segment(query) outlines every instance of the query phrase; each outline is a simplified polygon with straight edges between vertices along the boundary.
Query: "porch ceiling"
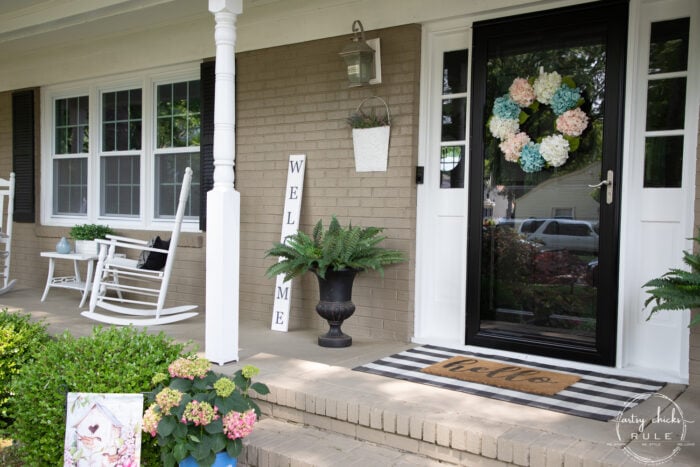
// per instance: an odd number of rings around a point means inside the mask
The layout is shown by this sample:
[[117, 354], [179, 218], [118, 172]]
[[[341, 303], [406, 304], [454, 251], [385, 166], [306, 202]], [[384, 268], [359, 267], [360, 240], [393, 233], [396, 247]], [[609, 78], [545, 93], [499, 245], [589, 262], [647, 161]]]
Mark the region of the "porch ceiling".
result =
[[62, 1], [50, 0], [3, 0], [0, 4], [0, 57], [10, 57], [28, 53], [47, 47], [63, 46], [106, 37], [126, 34], [132, 31], [142, 30], [212, 16], [208, 11], [208, 0], [66, 0]]
[[[243, 0], [243, 13], [238, 21], [237, 51], [242, 51], [306, 41], [350, 33], [352, 19], [360, 17], [366, 30], [370, 30], [412, 23], [420, 23], [472, 14], [501, 11], [514, 14], [524, 7], [544, 8], [548, 5], [559, 5], [593, 0], [472, 0], [468, 2], [461, 0], [443, 0], [437, 8], [432, 3], [420, 0]], [[208, 0], [1, 0], [0, 5], [0, 59], [12, 58], [43, 49], [67, 46], [161, 27], [192, 22], [206, 18], [210, 20], [213, 28], [213, 18], [208, 9]]]

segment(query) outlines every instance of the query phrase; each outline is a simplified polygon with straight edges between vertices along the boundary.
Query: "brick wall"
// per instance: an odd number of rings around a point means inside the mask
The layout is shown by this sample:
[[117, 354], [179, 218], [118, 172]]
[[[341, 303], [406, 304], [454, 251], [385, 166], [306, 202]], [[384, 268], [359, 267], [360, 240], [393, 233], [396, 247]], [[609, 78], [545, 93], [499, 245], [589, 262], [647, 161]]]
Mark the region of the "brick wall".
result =
[[[690, 381], [690, 385], [700, 389], [700, 325], [697, 325], [690, 329], [690, 361], [689, 365]], [[700, 180], [700, 124], [698, 130], [698, 141], [696, 153], [696, 164], [695, 205], [695, 234], [698, 234], [698, 229], [700, 229], [700, 183], [697, 182]], [[692, 316], [697, 316], [700, 310], [694, 310]]]
[[[326, 225], [334, 213], [344, 225], [349, 221], [356, 225], [386, 227], [386, 246], [403, 250], [412, 262], [388, 267], [383, 280], [374, 272], [362, 273], [355, 281], [352, 295], [357, 311], [342, 327], [351, 335], [408, 341], [413, 331], [413, 254], [415, 247], [416, 192], [414, 178], [416, 161], [420, 52], [420, 29], [417, 24], [368, 32], [367, 38], [380, 37], [382, 54], [382, 85], [348, 89], [343, 62], [338, 54], [349, 39], [345, 36], [237, 54], [237, 146], [236, 187], [241, 193], [241, 317], [270, 323], [272, 315], [274, 281], [264, 278], [265, 269], [276, 260], [264, 257], [264, 253], [280, 236], [289, 154], [306, 154], [307, 159], [300, 226], [307, 233], [321, 217]], [[388, 172], [355, 172], [351, 130], [345, 120], [364, 98], [376, 94], [387, 101], [392, 117]], [[318, 298], [316, 278], [308, 274], [294, 281], [290, 327], [328, 327], [314, 311]]]

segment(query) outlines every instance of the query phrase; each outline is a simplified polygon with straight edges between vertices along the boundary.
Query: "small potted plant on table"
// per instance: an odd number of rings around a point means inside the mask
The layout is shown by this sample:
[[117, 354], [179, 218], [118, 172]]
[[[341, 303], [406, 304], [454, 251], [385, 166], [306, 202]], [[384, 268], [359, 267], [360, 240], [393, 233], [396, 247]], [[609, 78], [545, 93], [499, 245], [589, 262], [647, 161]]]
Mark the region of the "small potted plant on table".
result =
[[98, 246], [94, 239], [104, 239], [107, 235], [115, 233], [109, 226], [97, 224], [83, 224], [73, 226], [70, 230], [69, 235], [75, 242], [75, 252], [83, 254], [98, 254]]
[[308, 271], [314, 272], [319, 282], [320, 300], [316, 309], [320, 316], [328, 321], [330, 328], [328, 332], [318, 338], [318, 345], [325, 347], [346, 347], [352, 345], [352, 338], [341, 331], [341, 323], [355, 312], [355, 306], [352, 302], [352, 286], [356, 274], [367, 269], [377, 270], [383, 276], [383, 267], [390, 264], [399, 263], [405, 260], [403, 252], [377, 246], [385, 237], [380, 235], [383, 229], [375, 227], [364, 228], [355, 226], [342, 227], [333, 215], [328, 229], [324, 231], [322, 220], [317, 221], [311, 237], [302, 231], [286, 238], [285, 243], [277, 243], [267, 252], [265, 256], [280, 257], [280, 261], [269, 267], [266, 273], [269, 279], [284, 273], [286, 282]]
[[176, 359], [168, 368], [169, 375], [161, 374], [154, 376], [153, 383], [158, 386], [146, 397], [149, 405], [143, 416], [143, 431], [156, 438], [161, 449], [161, 459], [165, 467], [177, 466], [184, 467], [209, 466], [235, 466], [242, 449], [242, 439], [250, 434], [261, 414], [258, 406], [250, 397], [250, 389], [261, 395], [269, 394], [269, 389], [265, 384], [252, 382], [251, 378], [260, 372], [256, 367], [247, 364], [230, 378], [210, 370], [210, 362], [203, 358], [182, 358]]

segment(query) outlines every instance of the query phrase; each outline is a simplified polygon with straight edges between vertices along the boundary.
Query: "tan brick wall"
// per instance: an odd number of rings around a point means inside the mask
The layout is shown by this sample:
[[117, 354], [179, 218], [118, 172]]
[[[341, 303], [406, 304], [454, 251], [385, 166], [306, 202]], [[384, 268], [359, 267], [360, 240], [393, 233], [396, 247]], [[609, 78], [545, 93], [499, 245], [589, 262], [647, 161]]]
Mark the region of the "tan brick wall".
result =
[[[308, 233], [320, 217], [326, 225], [334, 213], [344, 225], [349, 221], [356, 225], [385, 227], [388, 238], [384, 245], [405, 251], [411, 262], [387, 268], [384, 280], [373, 272], [363, 273], [356, 279], [353, 291], [356, 312], [342, 327], [349, 335], [407, 341], [413, 333], [413, 260], [415, 245], [416, 192], [414, 178], [416, 161], [420, 54], [420, 29], [417, 24], [368, 32], [368, 38], [380, 37], [382, 54], [382, 85], [348, 89], [343, 62], [337, 54], [349, 40], [346, 36], [237, 54], [237, 154], [236, 185], [241, 194], [241, 317], [270, 323], [272, 313], [274, 282], [265, 278], [264, 271], [274, 261], [263, 254], [280, 236], [289, 154], [306, 154], [307, 159], [300, 227]], [[388, 172], [355, 172], [351, 130], [345, 120], [364, 98], [376, 94], [388, 102], [392, 117]], [[314, 311], [318, 298], [318, 288], [315, 277], [308, 274], [294, 282], [290, 327], [328, 327]]]
[[[700, 324], [691, 328], [690, 335], [690, 362], [689, 366], [690, 380], [690, 385], [694, 387], [700, 387]], [[698, 130], [698, 141], [696, 151], [696, 173], [695, 196], [695, 214], [694, 218], [695, 228], [695, 234], [698, 234], [698, 229], [700, 229], [700, 139], [700, 124]], [[694, 310], [692, 316], [697, 316], [700, 310]], [[699, 121], [700, 123], [700, 114]], [[696, 249], [697, 252], [697, 244]]]

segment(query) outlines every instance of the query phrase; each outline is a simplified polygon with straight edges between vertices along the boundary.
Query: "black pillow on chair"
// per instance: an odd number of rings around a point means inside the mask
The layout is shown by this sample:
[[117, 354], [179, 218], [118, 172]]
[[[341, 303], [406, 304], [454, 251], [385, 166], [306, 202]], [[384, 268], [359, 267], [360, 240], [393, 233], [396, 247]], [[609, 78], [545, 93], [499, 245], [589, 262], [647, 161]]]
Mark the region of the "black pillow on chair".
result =
[[[166, 263], [167, 257], [167, 253], [156, 252], [154, 251], [144, 250], [141, 254], [138, 260], [137, 265], [138, 268], [157, 271], [163, 269]], [[169, 248], [170, 240], [162, 240], [158, 235], [154, 238], [150, 240], [147, 246], [149, 247], [167, 250]]]

